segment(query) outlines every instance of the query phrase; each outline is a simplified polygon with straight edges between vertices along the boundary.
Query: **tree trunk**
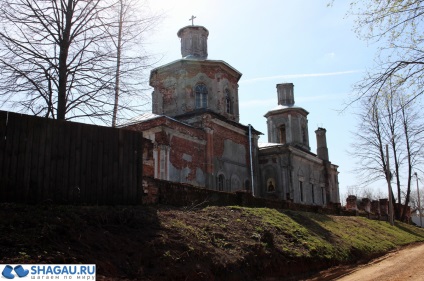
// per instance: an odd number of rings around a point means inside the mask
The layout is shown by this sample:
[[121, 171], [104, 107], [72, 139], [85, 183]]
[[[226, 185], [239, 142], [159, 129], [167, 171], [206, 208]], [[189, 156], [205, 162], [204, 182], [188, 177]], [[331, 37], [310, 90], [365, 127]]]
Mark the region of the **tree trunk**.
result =
[[403, 123], [404, 133], [406, 144], [406, 148], [408, 164], [408, 171], [407, 186], [407, 190], [401, 220], [405, 222], [406, 216], [406, 212], [409, 204], [411, 189], [412, 164], [412, 156], [410, 143], [409, 134], [409, 127], [407, 118], [405, 110], [406, 110], [404, 106], [402, 106], [401, 110], [403, 119]]
[[119, 22], [118, 33], [117, 54], [116, 64], [115, 85], [115, 90], [114, 94], [115, 96], [113, 112], [112, 121], [112, 127], [116, 127], [117, 113], [119, 103], [120, 85], [120, 74], [121, 62], [122, 40], [123, 19], [124, 11], [124, 5], [123, 0], [120, 0]]
[[[401, 190], [400, 177], [400, 173], [399, 169], [400, 165], [398, 157], [398, 152], [396, 142], [396, 129], [397, 111], [394, 109], [393, 104], [394, 99], [393, 98], [393, 94], [391, 91], [390, 96], [386, 96], [386, 104], [388, 116], [388, 124], [390, 132], [390, 141], [393, 153], [395, 173], [397, 190], [397, 201], [400, 205], [401, 202]], [[401, 219], [401, 207], [396, 204], [396, 198], [392, 189], [392, 203], [394, 207], [395, 214], [395, 218], [399, 220]]]
[[59, 78], [58, 85], [57, 119], [61, 120], [65, 120], [66, 116], [67, 102], [67, 77], [68, 71], [67, 60], [69, 51], [70, 41], [70, 37], [74, 7], [73, 6], [73, 0], [68, 0], [67, 6], [61, 6], [65, 11], [65, 21], [66, 19], [65, 27], [63, 31], [63, 36], [59, 44], [60, 53], [59, 54], [59, 59], [58, 74]]

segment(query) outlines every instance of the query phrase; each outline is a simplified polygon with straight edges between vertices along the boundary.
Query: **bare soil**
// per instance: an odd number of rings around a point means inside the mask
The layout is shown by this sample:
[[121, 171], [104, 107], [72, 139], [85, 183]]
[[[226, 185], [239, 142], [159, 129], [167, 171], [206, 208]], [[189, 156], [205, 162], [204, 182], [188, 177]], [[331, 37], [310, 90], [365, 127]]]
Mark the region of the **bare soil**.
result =
[[344, 281], [354, 281], [358, 280], [367, 281], [379, 281], [383, 280], [388, 281], [402, 281], [406, 280], [411, 281], [420, 281], [424, 280], [424, 244], [412, 245], [400, 250], [388, 254], [365, 265], [359, 266], [348, 274], [337, 280]]

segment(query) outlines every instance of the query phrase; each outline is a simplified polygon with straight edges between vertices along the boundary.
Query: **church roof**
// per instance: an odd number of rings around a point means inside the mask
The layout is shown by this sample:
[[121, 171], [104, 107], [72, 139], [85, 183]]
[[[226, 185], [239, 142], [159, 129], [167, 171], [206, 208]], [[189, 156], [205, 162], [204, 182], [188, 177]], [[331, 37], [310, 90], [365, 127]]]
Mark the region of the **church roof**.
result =
[[312, 156], [313, 158], [317, 160], [319, 159], [316, 154], [310, 151], [305, 149], [302, 147], [298, 145], [287, 144], [275, 143], [262, 143], [258, 142], [258, 147], [261, 152], [268, 151], [273, 151], [273, 149], [283, 148], [287, 149], [291, 151], [295, 151], [302, 154]]
[[278, 106], [271, 110], [267, 112], [264, 116], [265, 117], [266, 117], [273, 114], [283, 112], [287, 110], [296, 110], [303, 111], [306, 115], [310, 113], [306, 110], [304, 108], [293, 105], [278, 105]]
[[279, 143], [266, 143], [258, 142], [258, 148], [274, 147], [275, 146], [283, 146], [283, 144]]
[[119, 127], [129, 126], [130, 125], [145, 121], [161, 117], [163, 115], [159, 115], [152, 113], [148, 112], [150, 113], [144, 113], [134, 117], [128, 120], [128, 121], [124, 123], [119, 125]]
[[[236, 127], [238, 127], [244, 130], [248, 130], [249, 126], [230, 120], [227, 118], [209, 109], [200, 109], [189, 112], [188, 112], [174, 117], [178, 120], [182, 120], [179, 122], [184, 122], [183, 120], [188, 117], [205, 114], [206, 113], [212, 115], [213, 117], [228, 123]], [[252, 132], [253, 132], [258, 135], [263, 135], [263, 133], [253, 128], [253, 125], [252, 128]]]
[[187, 126], [192, 127], [194, 127], [186, 123], [165, 115], [160, 115], [152, 113], [144, 113], [142, 114], [141, 114], [132, 118], [131, 119], [124, 123], [119, 125], [118, 128], [121, 128], [129, 126], [159, 118], [164, 118], [170, 120], [174, 122], [180, 123]]
[[197, 59], [183, 58], [184, 59], [179, 59], [158, 67], [151, 70], [150, 75], [150, 84], [152, 87], [152, 78], [153, 74], [171, 69], [179, 64], [184, 65], [184, 64], [191, 65], [189, 64], [200, 65], [214, 65], [219, 64], [223, 66], [233, 73], [237, 80], [238, 81], [241, 77], [242, 75], [243, 74], [223, 60], [207, 60], [209, 59], [201, 60]]
[[185, 30], [190, 29], [201, 29], [205, 31], [207, 35], [209, 35], [209, 31], [204, 27], [199, 25], [189, 25], [187, 26], [186, 26], [182, 28], [177, 32], [177, 36], [180, 37], [181, 37], [182, 34]]

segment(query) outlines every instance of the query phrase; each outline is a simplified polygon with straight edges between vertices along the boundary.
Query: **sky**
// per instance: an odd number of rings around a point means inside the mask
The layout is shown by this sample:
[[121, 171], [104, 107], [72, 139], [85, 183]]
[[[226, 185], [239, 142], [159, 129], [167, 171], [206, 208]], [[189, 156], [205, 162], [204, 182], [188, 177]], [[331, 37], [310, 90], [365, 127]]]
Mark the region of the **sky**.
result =
[[[345, 109], [353, 94], [353, 85], [362, 79], [367, 69], [372, 68], [377, 46], [368, 46], [366, 42], [359, 39], [354, 32], [354, 18], [345, 16], [349, 9], [348, 1], [336, 1], [331, 7], [327, 6], [329, 0], [261, 0], [205, 0], [189, 1], [155, 0], [150, 3], [151, 11], [165, 14], [164, 18], [149, 39], [148, 48], [162, 57], [157, 66], [168, 63], [181, 58], [179, 39], [176, 34], [180, 28], [191, 24], [190, 17], [195, 16], [194, 24], [204, 26], [209, 30], [208, 45], [208, 59], [225, 61], [243, 74], [239, 82], [240, 123], [249, 124], [264, 134], [259, 141], [267, 143], [267, 134], [266, 119], [262, 116], [277, 106], [277, 98], [276, 83], [294, 83], [295, 104], [309, 111], [308, 119], [310, 146], [312, 152], [316, 153], [316, 143], [315, 130], [319, 127], [324, 127], [327, 131], [327, 143], [331, 162], [339, 166], [339, 183], [342, 204], [348, 193], [360, 194], [354, 187], [358, 182], [353, 172], [355, 161], [348, 152], [354, 139], [353, 133], [356, 129], [355, 106], [351, 106]], [[385, 184], [381, 183], [381, 188], [384, 193]], [[380, 188], [378, 184], [372, 188]]]

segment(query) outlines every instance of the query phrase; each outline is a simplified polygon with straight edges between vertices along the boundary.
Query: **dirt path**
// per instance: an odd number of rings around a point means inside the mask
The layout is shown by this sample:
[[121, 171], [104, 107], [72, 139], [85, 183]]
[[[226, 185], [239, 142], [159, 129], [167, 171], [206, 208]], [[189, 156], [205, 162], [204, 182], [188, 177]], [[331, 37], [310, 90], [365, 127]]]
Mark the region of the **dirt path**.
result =
[[359, 280], [364, 281], [379, 281], [383, 280], [388, 281], [420, 281], [424, 280], [424, 244], [412, 245], [395, 252], [390, 253], [382, 257], [372, 261], [367, 264], [355, 267], [345, 267], [333, 268], [323, 272], [308, 281], [328, 280], [349, 281], [355, 281]]
[[379, 259], [373, 261], [366, 265], [360, 267], [348, 275], [336, 280], [345, 281], [354, 281], [358, 280], [365, 281], [379, 280], [392, 281], [402, 281], [406, 280], [411, 281], [415, 281], [424, 280], [424, 244], [419, 244], [421, 245], [408, 247], [396, 252], [391, 253]]

